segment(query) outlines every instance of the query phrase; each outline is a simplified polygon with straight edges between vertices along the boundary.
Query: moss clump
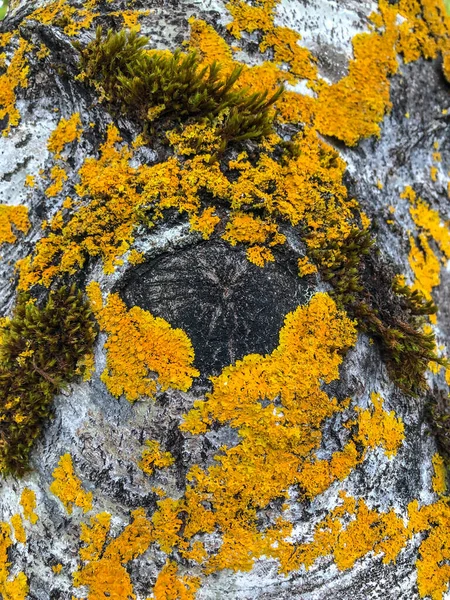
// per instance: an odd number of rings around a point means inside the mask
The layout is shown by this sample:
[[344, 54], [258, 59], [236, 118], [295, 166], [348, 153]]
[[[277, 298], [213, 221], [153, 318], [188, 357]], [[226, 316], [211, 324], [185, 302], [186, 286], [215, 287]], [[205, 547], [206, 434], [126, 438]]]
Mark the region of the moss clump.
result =
[[379, 344], [390, 375], [395, 384], [406, 393], [414, 396], [426, 389], [425, 373], [431, 361], [443, 366], [447, 365], [446, 360], [437, 356], [435, 337], [433, 333], [424, 332], [423, 327], [426, 322], [425, 317], [437, 313], [437, 306], [431, 301], [427, 300], [420, 291], [411, 289], [398, 281], [387, 264], [383, 264], [379, 257], [372, 253], [365, 260], [363, 277], [364, 285], [364, 293], [360, 294], [357, 302], [351, 307], [351, 311], [358, 319], [361, 328], [372, 336]]
[[81, 361], [91, 350], [95, 335], [91, 310], [81, 291], [73, 287], [63, 287], [50, 293], [46, 303], [40, 308], [28, 294], [20, 294], [12, 319], [5, 319], [1, 332], [0, 357], [0, 472], [21, 475], [27, 470], [29, 456], [33, 443], [39, 434], [43, 423], [51, 414], [53, 397], [76, 375], [82, 372]]
[[333, 286], [333, 297], [339, 306], [348, 306], [355, 302], [363, 289], [363, 285], [360, 275], [360, 269], [364, 255], [368, 254], [374, 243], [368, 230], [360, 230], [355, 227], [349, 234], [344, 245], [334, 242], [330, 242], [325, 246], [309, 250], [308, 254], [320, 267], [322, 278]]
[[367, 333], [380, 344], [382, 355], [393, 381], [407, 394], [416, 395], [426, 388], [425, 373], [431, 361], [444, 366], [448, 363], [436, 355], [436, 347], [434, 333], [423, 332], [424, 317], [437, 313], [437, 307], [418, 290], [413, 290], [398, 281], [387, 265], [382, 264], [374, 249], [374, 242], [368, 230], [360, 230], [356, 228], [350, 232], [345, 245], [330, 242], [327, 246], [309, 250], [309, 254], [320, 269], [322, 278], [333, 286], [332, 296], [340, 307], [344, 307], [353, 317], [357, 318], [360, 328]]
[[161, 121], [166, 124], [172, 121], [203, 120], [220, 123], [219, 134], [223, 141], [223, 150], [228, 142], [259, 138], [272, 132], [272, 106], [284, 91], [280, 87], [270, 98], [267, 92], [250, 93], [248, 88], [235, 90], [235, 85], [242, 72], [243, 66], [236, 66], [229, 75], [223, 77], [221, 65], [217, 61], [203, 67], [196, 52], [183, 53], [178, 50], [173, 53], [166, 51], [151, 51], [144, 49], [149, 40], [133, 31], [108, 32], [105, 36], [99, 26], [95, 40], [83, 49], [79, 46], [83, 77], [93, 83], [101, 97], [113, 104], [120, 106], [121, 110], [143, 122], [148, 130], [152, 122]]

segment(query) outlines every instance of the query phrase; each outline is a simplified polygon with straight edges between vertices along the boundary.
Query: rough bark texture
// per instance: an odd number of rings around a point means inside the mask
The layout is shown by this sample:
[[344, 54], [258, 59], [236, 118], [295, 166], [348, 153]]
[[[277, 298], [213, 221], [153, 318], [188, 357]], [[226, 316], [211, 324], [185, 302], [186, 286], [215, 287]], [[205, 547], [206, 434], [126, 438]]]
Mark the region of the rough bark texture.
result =
[[[183, 330], [192, 342], [199, 376], [187, 392], [172, 388], [156, 392], [156, 400], [144, 397], [133, 403], [111, 394], [100, 377], [106, 366], [105, 333], [100, 331], [95, 346], [95, 371], [89, 381], [76, 381], [54, 399], [54, 419], [46, 423], [31, 455], [31, 472], [22, 478], [5, 477], [0, 488], [0, 516], [5, 523], [22, 510], [18, 501], [25, 487], [35, 491], [39, 520], [34, 524], [26, 523], [27, 543], [13, 543], [8, 550], [9, 568], [0, 583], [4, 599], [65, 600], [75, 598], [161, 599], [192, 598], [177, 591], [153, 589], [168, 557], [178, 564], [179, 576], [201, 576], [201, 583], [195, 597], [199, 600], [323, 600], [412, 599], [425, 597], [416, 577], [421, 545], [430, 533], [423, 530], [405, 540], [394, 561], [383, 561], [383, 551], [374, 547], [362, 553], [347, 570], [339, 567], [330, 552], [323, 552], [308, 570], [302, 565], [285, 575], [278, 573], [279, 561], [263, 555], [255, 558], [252, 570], [217, 569], [204, 573], [201, 564], [184, 559], [177, 550], [167, 553], [155, 542], [132, 560], [122, 560], [134, 594], [106, 587], [98, 594], [90, 586], [74, 587], [73, 573], [85, 564], [80, 558], [80, 524], [104, 511], [112, 515], [111, 538], [118, 536], [131, 521], [130, 512], [142, 507], [150, 520], [158, 509], [155, 486], [163, 488], [167, 498], [183, 498], [188, 471], [196, 464], [205, 469], [217, 463], [214, 457], [239, 443], [239, 431], [227, 423], [215, 423], [199, 436], [178, 429], [184, 415], [213, 388], [209, 376], [219, 376], [223, 369], [250, 354], [268, 355], [275, 350], [286, 315], [330, 287], [317, 275], [298, 278], [297, 260], [306, 249], [301, 230], [283, 221], [279, 228], [288, 241], [274, 249], [275, 260], [260, 268], [247, 260], [243, 244], [233, 246], [221, 239], [222, 224], [208, 241], [191, 229], [185, 214], [172, 213], [152, 230], [142, 226], [135, 234], [135, 247], [146, 256], [144, 264], [132, 265], [126, 261], [106, 276], [99, 260], [91, 257], [77, 274], [66, 278], [82, 286], [98, 280], [103, 293], [118, 293], [128, 309], [137, 306]], [[3, 32], [16, 30], [36, 48], [29, 53], [28, 87], [16, 90], [21, 121], [0, 141], [0, 203], [28, 206], [31, 229], [14, 243], [1, 245], [0, 315], [11, 315], [17, 293], [16, 261], [32, 254], [36, 243], [44, 234], [40, 225], [57, 213], [65, 197], [73, 195], [78, 172], [87, 156], [97, 156], [108, 125], [113, 118], [127, 144], [141, 131], [128, 115], [112, 115], [90, 86], [76, 80], [78, 56], [70, 38], [58, 24], [23, 20], [44, 2], [31, 3], [17, 0], [2, 25]], [[399, 197], [408, 184], [439, 214], [444, 228], [450, 214], [447, 188], [450, 142], [448, 123], [449, 86], [441, 70], [442, 58], [404, 63], [399, 55], [400, 70], [390, 78], [392, 109], [380, 123], [380, 136], [363, 139], [351, 147], [332, 137], [323, 137], [347, 163], [345, 186], [371, 220], [380, 262], [415, 282], [408, 260], [410, 237], [419, 235], [407, 202]], [[328, 461], [351, 439], [351, 429], [343, 425], [357, 406], [370, 412], [372, 392], [384, 398], [383, 408], [404, 425], [404, 439], [389, 458], [381, 443], [367, 449], [364, 458], [344, 477], [331, 483], [323, 492], [308, 498], [296, 484], [289, 487], [289, 520], [294, 524], [288, 540], [295, 545], [313, 541], [314, 527], [339, 505], [342, 491], [381, 514], [392, 510], [407, 521], [407, 508], [415, 499], [422, 506], [439, 503], [432, 460], [439, 450], [429, 420], [427, 400], [448, 394], [444, 368], [437, 375], [427, 371], [429, 390], [414, 399], [398, 389], [388, 374], [377, 344], [360, 331], [356, 344], [345, 353], [338, 380], [321, 384], [330, 398], [351, 399], [350, 409], [335, 413], [321, 423], [322, 440], [311, 456]], [[301, 33], [301, 44], [317, 57], [319, 73], [330, 84], [347, 76], [354, 35], [369, 31], [369, 16], [378, 4], [364, 0], [283, 0], [275, 7], [275, 23]], [[151, 14], [139, 18], [142, 33], [150, 37], [151, 48], [174, 50], [190, 37], [189, 16], [205, 20], [232, 44], [226, 25], [232, 20], [224, 2], [217, 0], [137, 0], [132, 10], [151, 9]], [[83, 136], [68, 147], [64, 167], [69, 177], [62, 193], [50, 198], [44, 192], [50, 180], [26, 188], [26, 175], [49, 174], [56, 158], [47, 148], [47, 140], [61, 118], [77, 112], [82, 116]], [[83, 489], [93, 494], [93, 509], [85, 514], [77, 507], [70, 515], [50, 489], [59, 459], [68, 452]], [[436, 328], [437, 344], [450, 346], [449, 272], [446, 258], [432, 296], [439, 308]], [[173, 465], [146, 475], [138, 465], [146, 440], [155, 440], [176, 459]], [[106, 14], [127, 9], [123, 2], [114, 1], [91, 10], [101, 13], [89, 28], [82, 29], [77, 38], [83, 46], [92, 40], [95, 25], [122, 27], [121, 17]], [[239, 60], [252, 64], [261, 63], [258, 33], [246, 33], [240, 42]], [[277, 518], [283, 500], [275, 498], [257, 512], [257, 527], [265, 528]], [[136, 151], [133, 165], [162, 161], [164, 150], [143, 146]], [[20, 572], [25, 573], [30, 591], [25, 597], [2, 588]], [[198, 535], [210, 555], [218, 552], [222, 532], [218, 529]], [[356, 531], [349, 544], [358, 544], [370, 529]], [[42, 60], [35, 56], [42, 42], [51, 52]], [[229, 208], [216, 202], [219, 216], [226, 214]], [[449, 591], [439, 591], [432, 598], [450, 598]], [[443, 540], [450, 534], [439, 521]], [[442, 161], [432, 160], [438, 148]], [[300, 83], [296, 89], [312, 95]], [[60, 574], [51, 568], [63, 564]], [[304, 378], [311, 376], [304, 363]]]

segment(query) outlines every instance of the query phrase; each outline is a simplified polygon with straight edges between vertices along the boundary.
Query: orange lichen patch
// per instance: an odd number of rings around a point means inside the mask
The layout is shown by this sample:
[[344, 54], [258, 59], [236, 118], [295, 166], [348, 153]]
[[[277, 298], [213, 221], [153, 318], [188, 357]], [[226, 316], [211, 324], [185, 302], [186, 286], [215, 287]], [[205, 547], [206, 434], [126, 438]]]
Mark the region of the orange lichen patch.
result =
[[50, 136], [47, 143], [47, 147], [50, 152], [54, 153], [56, 158], [60, 158], [62, 152], [67, 144], [71, 143], [76, 140], [80, 140], [83, 130], [79, 112], [73, 114], [69, 119], [62, 118], [55, 129]]
[[168, 561], [159, 574], [154, 587], [153, 596], [148, 600], [194, 600], [196, 592], [200, 586], [200, 580], [198, 577], [186, 576], [178, 577], [178, 565], [172, 561]]
[[[225, 368], [220, 376], [212, 378], [213, 390], [204, 403], [198, 400], [180, 428], [193, 433], [207, 429], [214, 423], [227, 423], [239, 431], [240, 443], [232, 448], [224, 446], [215, 458], [215, 464], [205, 470], [195, 465], [187, 476], [192, 483], [186, 494], [196, 494], [189, 503], [186, 499], [184, 510], [188, 513], [187, 526], [193, 534], [215, 524], [222, 532], [222, 544], [217, 554], [210, 558], [206, 566], [207, 571], [225, 568], [236, 570], [249, 570], [254, 558], [263, 554], [277, 556], [277, 551], [271, 545], [289, 533], [290, 525], [282, 520], [262, 532], [256, 528], [257, 509], [265, 507], [272, 499], [286, 496], [288, 488], [299, 481], [302, 468], [310, 453], [320, 445], [322, 422], [339, 409], [336, 400], [329, 398], [320, 388], [320, 381], [330, 382], [338, 377], [338, 367], [342, 360], [340, 352], [355, 342], [355, 326], [326, 294], [316, 294], [307, 306], [301, 307], [286, 317], [285, 324], [280, 333], [280, 345], [270, 356], [248, 355], [234, 365]], [[203, 500], [211, 506], [211, 511], [202, 508], [202, 516], [196, 516]]]
[[48, 56], [50, 55], [50, 50], [45, 44], [41, 43], [39, 49], [36, 53], [36, 57], [40, 60], [42, 60]]
[[317, 273], [317, 267], [309, 261], [308, 257], [298, 258], [298, 266], [299, 276], [302, 277], [316, 273]]
[[25, 181], [24, 185], [31, 188], [34, 188], [36, 184], [35, 177], [32, 175], [27, 175], [25, 179]]
[[130, 513], [133, 519], [131, 523], [127, 525], [119, 536], [112, 539], [108, 537], [110, 522], [110, 515], [103, 513], [91, 518], [91, 527], [82, 524], [82, 530], [81, 539], [88, 545], [80, 550], [80, 558], [87, 563], [81, 566], [73, 574], [74, 587], [88, 586], [87, 600], [97, 600], [108, 596], [112, 600], [136, 599], [130, 577], [125, 566], [129, 562], [145, 552], [150, 544], [152, 528], [151, 524], [146, 517], [144, 509], [138, 509]]
[[450, 531], [450, 504], [447, 499], [441, 499], [437, 503], [419, 508], [417, 500], [412, 502], [408, 507], [409, 520], [409, 531], [413, 534], [423, 532], [428, 533], [419, 548], [419, 558], [416, 563], [417, 573], [418, 590], [421, 597], [429, 596], [434, 600], [443, 600], [449, 587], [450, 575], [450, 539], [446, 532]]
[[291, 29], [284, 27], [274, 27], [265, 34], [260, 45], [261, 53], [269, 48], [273, 48], [274, 56], [274, 62], [279, 65], [289, 64], [289, 72], [292, 82], [303, 79], [315, 80], [317, 77], [317, 68], [315, 64], [315, 60], [308, 49], [301, 47], [298, 43], [301, 39], [301, 35]]
[[434, 287], [438, 286], [440, 282], [440, 261], [430, 246], [425, 235], [421, 234], [419, 237], [421, 248], [417, 246], [412, 236], [410, 236], [410, 243], [411, 247], [408, 260], [415, 277], [415, 281], [412, 288], [421, 291], [429, 301], [431, 298], [431, 293]]
[[152, 12], [149, 10], [132, 10], [128, 10], [118, 11], [108, 13], [109, 16], [116, 16], [122, 18], [124, 27], [129, 30], [138, 32], [141, 30], [141, 26], [139, 22], [139, 18], [143, 16], [148, 16]]
[[[387, 413], [382, 409], [383, 399], [377, 394], [373, 393], [371, 397], [373, 408], [365, 411], [356, 406], [357, 420], [346, 425], [358, 425], [358, 433], [344, 447], [342, 451], [338, 451], [333, 454], [330, 460], [308, 460], [303, 464], [301, 472], [298, 477], [298, 482], [303, 493], [307, 498], [312, 498], [325, 491], [334, 481], [346, 478], [357, 465], [362, 463], [366, 456], [367, 450], [379, 446], [383, 447], [386, 455], [390, 457], [396, 454], [404, 439], [404, 427], [402, 421], [396, 418], [393, 412]], [[363, 449], [358, 452], [355, 442]]]
[[16, 542], [24, 544], [26, 543], [26, 534], [24, 529], [21, 515], [17, 513], [11, 517], [11, 525], [13, 526]]
[[20, 118], [20, 114], [16, 104], [16, 90], [20, 87], [25, 88], [28, 84], [29, 65], [25, 55], [32, 47], [30, 43], [20, 37], [18, 47], [4, 73], [0, 75], [0, 120], [6, 118], [8, 119], [7, 125], [3, 131], [3, 135], [7, 136], [11, 128], [18, 125]]
[[209, 239], [213, 232], [216, 226], [220, 221], [220, 217], [215, 214], [215, 209], [212, 207], [206, 208], [200, 215], [194, 214], [190, 219], [191, 230], [201, 232], [203, 239]]
[[80, 540], [85, 543], [84, 547], [80, 548], [80, 558], [84, 561], [95, 561], [99, 559], [101, 555], [110, 529], [111, 517], [109, 513], [103, 512], [91, 517], [89, 526], [81, 522], [81, 529]]
[[[155, 318], [148, 312], [138, 307], [134, 307], [129, 310], [117, 294], [109, 294], [106, 304], [103, 304], [99, 283], [93, 282], [86, 288], [96, 317], [102, 330], [108, 332], [108, 340], [105, 345], [107, 352], [107, 366], [101, 377], [111, 394], [117, 397], [123, 394], [131, 402], [143, 396], [155, 397], [158, 382], [162, 390], [172, 387], [185, 391], [191, 386], [193, 377], [199, 376], [199, 372], [193, 367], [194, 353], [190, 340], [182, 329], [174, 329], [163, 318]], [[151, 374], [157, 374], [157, 381]]]
[[[347, 200], [347, 192], [342, 180], [346, 165], [331, 147], [319, 140], [313, 130], [295, 136], [293, 155], [280, 163], [263, 152], [254, 166], [243, 153], [229, 163], [233, 180], [227, 178], [217, 163], [211, 164], [209, 153], [200, 154], [182, 162], [173, 157], [162, 164], [131, 166], [132, 150], [126, 146], [117, 148], [120, 138], [116, 128], [110, 125], [105, 143], [101, 146], [99, 158], [87, 158], [79, 171], [80, 179], [75, 191], [82, 200], [66, 213], [58, 215], [55, 232], [37, 242], [34, 255], [18, 261], [17, 266], [20, 273], [19, 289], [26, 289], [37, 283], [48, 286], [54, 277], [65, 272], [72, 274], [83, 265], [86, 254], [102, 257], [105, 273], [111, 273], [133, 241], [134, 230], [143, 216], [150, 225], [163, 218], [165, 209], [173, 208], [188, 215], [192, 227], [202, 226], [205, 236], [212, 228], [213, 211], [200, 214], [202, 194], [206, 191], [214, 204], [215, 198], [231, 205], [230, 224], [236, 223], [244, 206], [254, 229], [246, 234], [249, 241], [261, 238], [261, 230], [271, 229], [275, 218], [286, 220], [293, 225], [303, 224], [306, 228], [308, 245], [315, 249], [326, 243], [344, 244], [353, 227], [351, 223], [357, 210], [354, 202]], [[274, 259], [270, 250], [259, 244], [249, 250], [248, 257], [259, 265]], [[275, 234], [266, 240], [268, 244], [279, 243], [285, 238]], [[264, 218], [251, 215], [249, 208], [264, 212]]]
[[285, 243], [286, 237], [279, 233], [279, 229], [276, 223], [264, 220], [247, 213], [237, 212], [232, 216], [227, 225], [225, 232], [221, 237], [235, 247], [236, 243], [259, 244], [267, 243], [271, 246]]
[[92, 509], [92, 492], [87, 492], [82, 488], [80, 479], [75, 475], [71, 455], [68, 453], [60, 457], [58, 465], [53, 472], [53, 476], [54, 480], [50, 487], [50, 491], [62, 501], [69, 515], [71, 514], [74, 506], [81, 507], [84, 513]]
[[62, 191], [65, 182], [69, 178], [66, 172], [61, 166], [55, 165], [51, 170], [50, 174], [50, 178], [53, 182], [45, 191], [46, 196], [51, 197], [55, 196]]
[[20, 503], [23, 509], [24, 517], [32, 524], [36, 524], [38, 520], [38, 515], [34, 511], [36, 507], [36, 502], [35, 491], [25, 488], [21, 495]]
[[235, 38], [241, 39], [241, 32], [246, 31], [250, 33], [257, 30], [265, 31], [269, 31], [273, 28], [274, 14], [274, 10], [279, 0], [256, 0], [253, 6], [248, 4], [242, 0], [232, 0], [226, 5], [234, 20], [226, 27]]
[[307, 461], [302, 465], [302, 469], [297, 479], [303, 496], [307, 498], [311, 499], [327, 490], [334, 481], [345, 479], [351, 472], [362, 460], [361, 453], [358, 452], [353, 441], [350, 441], [343, 450], [333, 453], [331, 460], [323, 460]]
[[437, 180], [438, 168], [435, 166], [431, 166], [430, 171], [430, 176], [433, 182], [436, 182]]
[[442, 0], [399, 0], [397, 10], [403, 22], [399, 24], [399, 39], [397, 43], [397, 50], [402, 53], [405, 63], [417, 60], [422, 56], [427, 59], [437, 58], [438, 52], [442, 52], [445, 60], [449, 47], [450, 21]]
[[14, 35], [14, 32], [6, 32], [0, 34], [0, 48], [2, 48], [8, 45], [11, 41]]
[[[116, 145], [120, 140], [118, 131], [112, 124], [108, 129], [106, 142], [100, 147], [100, 158], [87, 158], [79, 171], [80, 182], [75, 188], [82, 201], [80, 207], [73, 211], [59, 233], [42, 239], [37, 243], [34, 256], [18, 261], [17, 266], [20, 272], [19, 289], [26, 289], [38, 282], [48, 286], [55, 276], [64, 272], [72, 274], [84, 264], [86, 254], [103, 258], [105, 272], [110, 273], [114, 271], [114, 266], [120, 263], [120, 257], [128, 250], [133, 240], [133, 230], [139, 220], [138, 208], [142, 205], [151, 205], [161, 198], [162, 208], [178, 205], [181, 195], [178, 162], [173, 158], [164, 163], [149, 167], [145, 165], [135, 168], [128, 165], [133, 153], [125, 146], [117, 150]], [[198, 182], [190, 194], [194, 197], [202, 183]], [[184, 183], [187, 189], [195, 183], [191, 180]], [[82, 202], [85, 197], [91, 200]]]
[[62, 573], [61, 572], [63, 568], [63, 565], [60, 563], [57, 564], [52, 566], [52, 571], [56, 574]]
[[139, 467], [148, 475], [152, 475], [155, 469], [160, 469], [168, 467], [176, 461], [170, 452], [162, 452], [158, 441], [154, 440], [147, 440], [145, 443], [147, 447], [142, 451], [142, 459], [139, 463]]
[[221, 36], [215, 31], [213, 27], [202, 20], [190, 17], [188, 21], [191, 29], [189, 44], [192, 50], [197, 50], [201, 53], [202, 61], [206, 64], [210, 64], [215, 61], [219, 61], [224, 74], [232, 70], [235, 64], [232, 57], [232, 52], [229, 46]]
[[26, 234], [31, 226], [28, 217], [28, 207], [21, 205], [16, 206], [2, 205], [0, 203], [0, 245], [4, 243], [14, 243], [17, 239], [12, 227], [13, 226], [19, 231]]
[[246, 255], [248, 260], [254, 264], [262, 268], [269, 262], [274, 262], [275, 258], [271, 250], [263, 246], [256, 245], [247, 249]]
[[200, 153], [208, 153], [213, 154], [219, 151], [222, 144], [222, 140], [218, 134], [218, 125], [213, 125], [206, 123], [199, 122], [188, 125], [181, 130], [175, 129], [166, 133], [166, 136], [178, 155], [194, 155]]
[[434, 491], [439, 495], [445, 494], [446, 488], [446, 477], [447, 473], [443, 457], [437, 453], [432, 456], [432, 463], [434, 470], [434, 474], [432, 478], [432, 486]]
[[446, 258], [450, 260], [450, 231], [447, 225], [443, 223], [437, 211], [433, 209], [424, 201], [421, 198], [415, 199], [415, 195], [410, 194], [409, 198], [411, 202], [410, 213], [416, 225], [435, 241]]
[[358, 407], [355, 409], [358, 413], [358, 433], [355, 440], [360, 442], [365, 448], [373, 448], [377, 446], [382, 446], [387, 456], [390, 457], [394, 456], [405, 438], [403, 421], [395, 417], [395, 413], [392, 411], [388, 413], [383, 410], [383, 400], [379, 394], [372, 393], [371, 398], [373, 409], [363, 410]]
[[67, 0], [56, 0], [35, 10], [25, 18], [28, 20], [35, 20], [47, 25], [57, 22], [61, 23], [65, 23], [63, 31], [66, 35], [73, 36], [77, 35], [81, 31], [90, 27], [94, 19], [101, 14], [94, 11], [96, 0], [85, 2], [83, 8], [77, 8], [68, 4]]
[[334, 136], [352, 147], [362, 138], [380, 134], [380, 122], [391, 107], [389, 94], [390, 88], [388, 77], [397, 72], [398, 66], [395, 48], [397, 38], [396, 9], [381, 3], [380, 27], [372, 32], [358, 34], [353, 39], [354, 59], [349, 62], [349, 74], [335, 84], [327, 85], [322, 82], [318, 87], [318, 99], [315, 125], [322, 134]]
[[134, 250], [131, 250], [128, 256], [128, 262], [134, 265], [136, 265], [141, 264], [145, 262], [145, 255], [137, 251], [138, 250], [132, 249]]
[[176, 500], [169, 498], [165, 498], [156, 502], [158, 507], [152, 517], [152, 523], [154, 527], [153, 538], [159, 545], [162, 551], [168, 554], [172, 551], [177, 544], [181, 544], [182, 540], [178, 535], [182, 527], [183, 523], [178, 514], [183, 510], [184, 504], [182, 500]]
[[13, 579], [10, 578], [9, 569], [11, 564], [8, 560], [8, 549], [12, 546], [11, 535], [11, 529], [9, 524], [5, 522], [0, 522], [0, 594], [4, 600], [26, 600], [29, 590], [27, 578], [23, 572], [19, 572]]

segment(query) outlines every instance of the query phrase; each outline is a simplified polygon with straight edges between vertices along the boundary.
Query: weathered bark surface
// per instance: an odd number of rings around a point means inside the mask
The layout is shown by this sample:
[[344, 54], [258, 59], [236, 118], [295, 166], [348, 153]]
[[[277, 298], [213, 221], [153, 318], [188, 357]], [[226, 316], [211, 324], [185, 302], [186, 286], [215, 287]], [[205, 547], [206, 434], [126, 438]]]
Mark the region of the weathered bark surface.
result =
[[[103, 292], [117, 292], [129, 308], [136, 305], [184, 330], [192, 342], [200, 375], [188, 393], [169, 388], [154, 401], [144, 398], [131, 405], [124, 397], [114, 398], [99, 378], [106, 365], [105, 334], [100, 332], [95, 345], [96, 371], [89, 382], [75, 382], [55, 400], [54, 419], [46, 425], [32, 453], [32, 471], [23, 478], [5, 477], [0, 489], [0, 517], [5, 521], [19, 511], [19, 498], [25, 486], [36, 492], [39, 521], [27, 530], [27, 543], [14, 545], [9, 551], [11, 577], [22, 570], [28, 579], [30, 600], [87, 598], [87, 588], [74, 588], [72, 574], [80, 564], [80, 522], [88, 522], [89, 516], [105, 511], [113, 515], [112, 535], [118, 535], [130, 521], [130, 511], [143, 507], [150, 518], [157, 508], [154, 486], [163, 487], [169, 498], [183, 497], [188, 469], [195, 465], [210, 466], [223, 444], [231, 447], [239, 442], [237, 430], [223, 425], [198, 436], [181, 433], [177, 426], [196, 400], [212, 389], [208, 377], [219, 375], [223, 368], [251, 353], [268, 354], [276, 348], [285, 316], [310, 300], [315, 292], [329, 289], [319, 278], [298, 278], [296, 261], [303, 242], [299, 231], [283, 225], [287, 241], [273, 263], [262, 269], [248, 262], [241, 246], [232, 247], [217, 236], [204, 242], [182, 215], [135, 236], [137, 248], [145, 254], [145, 264], [134, 266], [126, 262], [111, 275], [104, 275], [101, 264], [91, 259], [77, 276], [77, 282], [99, 281]], [[450, 219], [447, 185], [450, 143], [448, 119], [441, 111], [449, 106], [449, 88], [438, 61], [419, 60], [401, 67], [391, 80], [392, 111], [382, 121], [380, 138], [363, 139], [353, 148], [327, 138], [348, 164], [346, 186], [372, 221], [381, 256], [410, 278], [408, 230], [415, 230], [408, 205], [398, 199], [405, 186], [410, 184], [446, 220]], [[17, 1], [2, 26], [3, 32], [19, 27], [22, 36], [38, 47], [44, 42], [51, 54], [43, 61], [31, 56], [28, 88], [17, 91], [21, 120], [0, 143], [0, 203], [28, 205], [31, 227], [27, 236], [1, 247], [0, 290], [0, 315], [9, 315], [16, 297], [15, 261], [30, 254], [42, 234], [41, 221], [51, 219], [69, 192], [48, 199], [42, 186], [24, 187], [25, 177], [44, 169], [47, 175], [55, 160], [45, 145], [60, 118], [79, 111], [86, 126], [80, 141], [72, 145], [65, 165], [71, 185], [87, 156], [96, 156], [111, 117], [92, 89], [75, 80], [78, 58], [71, 39], [59, 27], [22, 19], [45, 2]], [[291, 542], [305, 543], [313, 538], [315, 525], [338, 505], [340, 490], [382, 513], [391, 509], [405, 518], [408, 504], [417, 499], [423, 505], [438, 501], [432, 486], [432, 458], [438, 450], [427, 419], [425, 394], [415, 399], [404, 395], [391, 381], [376, 345], [360, 332], [356, 345], [348, 351], [340, 369], [340, 380], [323, 387], [331, 397], [351, 398], [352, 406], [368, 409], [372, 391], [382, 395], [386, 412], [392, 410], [405, 426], [405, 439], [395, 455], [388, 459], [382, 447], [373, 447], [349, 475], [309, 501], [292, 487], [290, 503], [294, 526]], [[294, 600], [363, 600], [383, 598], [411, 600], [419, 597], [416, 563], [423, 533], [406, 541], [395, 562], [383, 564], [383, 554], [367, 553], [348, 570], [339, 570], [331, 556], [319, 558], [308, 571], [303, 567], [284, 576], [278, 573], [278, 561], [260, 556], [250, 572], [219, 571], [201, 576], [201, 568], [180, 561], [182, 573], [203, 577], [197, 600]], [[352, 54], [352, 37], [368, 29], [368, 17], [377, 4], [364, 0], [282, 0], [276, 10], [276, 23], [300, 32], [303, 44], [317, 56], [320, 74], [331, 83], [345, 77]], [[135, 2], [133, 9], [150, 8], [151, 14], [140, 19], [143, 34], [150, 36], [152, 48], [175, 50], [189, 35], [188, 17], [202, 18], [223, 34], [231, 16], [220, 0], [149, 0]], [[70, 452], [77, 476], [94, 498], [94, 512], [85, 515], [77, 508], [70, 516], [49, 489], [60, 456]], [[137, 600], [150, 598], [155, 582], [168, 557], [155, 543], [147, 551], [126, 565]], [[144, 441], [155, 439], [175, 457], [175, 465], [148, 477], [138, 466]], [[325, 422], [318, 458], [329, 460], [349, 439], [340, 412]], [[449, 271], [443, 266], [440, 285], [432, 292], [439, 307], [437, 341], [448, 346], [450, 342]], [[240, 40], [247, 62], [259, 61], [253, 33]], [[127, 142], [140, 132], [133, 121], [121, 116], [118, 123]], [[427, 375], [432, 392], [448, 392], [443, 373]], [[442, 156], [436, 182], [430, 178], [433, 146], [437, 142]], [[151, 163], [157, 158], [153, 150], [143, 147], [133, 160]], [[221, 545], [219, 532], [207, 536], [211, 553]], [[85, 45], [92, 37], [93, 26], [77, 37]], [[396, 227], [388, 225], [390, 204], [395, 207]], [[124, 10], [123, 3], [112, 1], [106, 10]], [[111, 17], [99, 17], [96, 24], [111, 25]], [[261, 523], [274, 508], [275, 502], [261, 513]], [[56, 576], [50, 567], [61, 562], [63, 571]]]

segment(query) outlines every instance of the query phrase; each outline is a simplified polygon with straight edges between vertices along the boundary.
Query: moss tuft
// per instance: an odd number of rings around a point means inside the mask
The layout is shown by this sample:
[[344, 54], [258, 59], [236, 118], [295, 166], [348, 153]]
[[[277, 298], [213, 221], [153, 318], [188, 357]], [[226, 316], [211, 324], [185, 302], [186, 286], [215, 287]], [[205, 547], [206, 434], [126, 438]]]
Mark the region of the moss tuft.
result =
[[0, 425], [0, 472], [21, 475], [27, 470], [30, 451], [35, 440], [39, 434], [43, 423], [51, 414], [53, 396], [61, 390], [72, 378], [80, 373], [79, 363], [90, 352], [95, 336], [91, 311], [81, 292], [73, 286], [60, 288], [50, 293], [46, 303], [41, 307], [27, 294], [20, 295], [11, 320], [5, 318], [1, 332], [0, 355], [0, 400], [1, 404]]
[[133, 31], [107, 32], [105, 36], [99, 26], [95, 40], [83, 49], [79, 46], [83, 78], [92, 82], [102, 98], [120, 107], [122, 111], [133, 116], [143, 122], [148, 130], [156, 120], [166, 123], [188, 119], [214, 121], [218, 119], [220, 123], [219, 135], [223, 141], [223, 150], [230, 141], [240, 141], [259, 138], [272, 132], [273, 105], [281, 96], [284, 88], [279, 88], [270, 97], [267, 91], [251, 93], [248, 88], [234, 90], [235, 85], [243, 70], [243, 66], [237, 66], [226, 76], [222, 76], [222, 66], [216, 61], [203, 67], [197, 52], [182, 53], [179, 49], [175, 52], [146, 50], [147, 38]]

